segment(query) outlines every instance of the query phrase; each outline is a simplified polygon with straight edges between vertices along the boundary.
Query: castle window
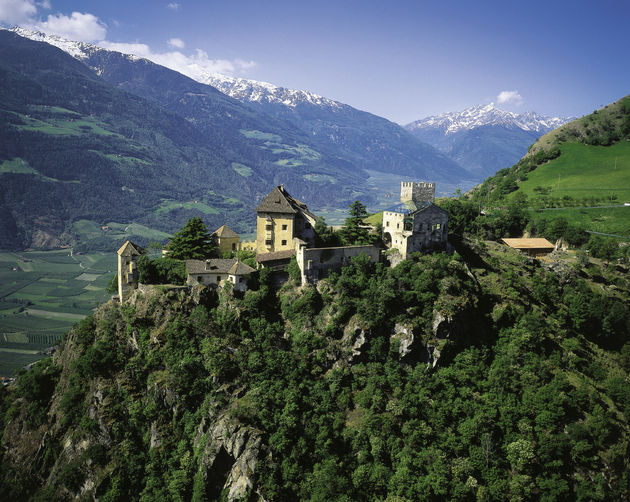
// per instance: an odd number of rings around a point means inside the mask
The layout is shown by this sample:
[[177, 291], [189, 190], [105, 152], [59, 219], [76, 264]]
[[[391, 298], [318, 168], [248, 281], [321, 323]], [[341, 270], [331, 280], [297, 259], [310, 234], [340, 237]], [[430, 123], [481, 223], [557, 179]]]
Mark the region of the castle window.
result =
[[232, 250], [235, 251], [236, 249], [236, 243], [232, 243]]
[[386, 224], [387, 228], [389, 225], [389, 221], [387, 221]]
[[221, 276], [217, 276], [216, 281], [216, 282], [220, 282], [221, 280]]
[[266, 230], [269, 231], [273, 230], [273, 225], [271, 224], [267, 224], [266, 226]]
[[200, 283], [202, 283], [202, 276], [197, 276], [197, 281]]
[[282, 230], [286, 231], [287, 229], [287, 224], [283, 224], [282, 226]]
[[239, 278], [239, 283], [241, 283], [245, 280], [242, 278], [243, 277]]
[[270, 246], [272, 245], [272, 241], [270, 239], [266, 239], [268, 240], [265, 240], [265, 244], [266, 246]]
[[281, 245], [285, 246], [287, 244], [287, 240], [282, 240], [281, 243]]
[[399, 229], [400, 225], [401, 224], [397, 223], [397, 229]]
[[305, 229], [310, 229], [311, 227], [310, 223], [306, 222], [305, 223], [304, 225]]
[[439, 223], [437, 224], [436, 225], [436, 229], [440, 230], [439, 229], [441, 228], [441, 224]]

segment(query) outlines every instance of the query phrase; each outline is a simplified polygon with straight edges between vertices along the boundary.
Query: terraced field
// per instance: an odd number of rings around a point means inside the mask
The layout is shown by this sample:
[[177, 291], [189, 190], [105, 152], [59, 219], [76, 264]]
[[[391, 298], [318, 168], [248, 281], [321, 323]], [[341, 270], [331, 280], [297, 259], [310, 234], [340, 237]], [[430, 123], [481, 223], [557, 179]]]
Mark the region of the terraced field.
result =
[[52, 345], [69, 329], [98, 305], [110, 297], [106, 290], [108, 283], [115, 272], [115, 255], [101, 253], [74, 255], [70, 249], [52, 251], [0, 252], [0, 375], [8, 376], [17, 369], [42, 357], [42, 350]]

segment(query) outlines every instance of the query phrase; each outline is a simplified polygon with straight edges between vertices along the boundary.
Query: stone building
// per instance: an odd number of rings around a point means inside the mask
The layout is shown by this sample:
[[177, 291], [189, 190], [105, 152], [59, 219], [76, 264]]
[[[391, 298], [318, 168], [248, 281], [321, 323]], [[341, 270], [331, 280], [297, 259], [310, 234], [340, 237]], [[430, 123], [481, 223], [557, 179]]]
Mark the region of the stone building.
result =
[[291, 197], [281, 184], [273, 189], [261, 202], [257, 208], [257, 230], [256, 251], [258, 255], [294, 250], [296, 246], [294, 239], [303, 240], [307, 245], [312, 246], [314, 239], [314, 228], [316, 217], [310, 212], [305, 204]]
[[137, 258], [146, 253], [143, 248], [127, 240], [117, 252], [118, 258], [118, 291], [120, 302], [124, 303], [138, 286], [138, 279], [139, 275], [136, 263]]
[[239, 235], [226, 225], [223, 225], [212, 234], [216, 237], [218, 248], [219, 254], [222, 255], [226, 252], [235, 252], [240, 249], [240, 240]]
[[352, 258], [364, 253], [369, 257], [371, 262], [379, 262], [381, 250], [374, 245], [358, 245], [356, 246], [328, 247], [329, 248], [308, 248], [305, 246], [300, 246], [296, 255], [297, 262], [301, 272], [301, 279], [302, 285], [309, 283], [315, 284], [321, 279], [326, 277], [332, 272], [338, 272], [341, 268], [349, 263]]
[[434, 199], [435, 187], [434, 183], [419, 183], [401, 182], [401, 202], [398, 204], [383, 211], [383, 240], [390, 249], [397, 249], [403, 259], [407, 259], [414, 252], [442, 249], [446, 249], [448, 238], [448, 213], [433, 203]]
[[233, 283], [234, 290], [243, 291], [247, 290], [247, 282], [249, 274], [255, 271], [253, 268], [235, 258], [232, 259], [186, 260], [187, 284], [192, 285], [198, 284], [217, 287], [226, 283], [226, 281]]

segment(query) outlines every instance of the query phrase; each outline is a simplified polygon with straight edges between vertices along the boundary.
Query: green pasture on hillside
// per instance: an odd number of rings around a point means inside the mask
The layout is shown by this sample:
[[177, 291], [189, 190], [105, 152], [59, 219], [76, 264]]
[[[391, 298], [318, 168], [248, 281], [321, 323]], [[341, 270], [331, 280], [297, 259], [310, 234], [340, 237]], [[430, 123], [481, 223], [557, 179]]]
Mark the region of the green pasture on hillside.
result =
[[73, 254], [71, 248], [52, 251], [0, 252], [0, 375], [8, 375], [20, 367], [43, 357], [40, 351], [54, 343], [77, 322], [111, 296], [105, 290], [116, 269], [116, 258], [114, 253]]
[[543, 218], [549, 221], [561, 218], [565, 218], [569, 224], [581, 227], [585, 230], [610, 234], [621, 236], [630, 239], [630, 206], [620, 207], [588, 208], [573, 207], [575, 208], [561, 208], [535, 211], [530, 209], [531, 216], [535, 218]]
[[610, 195], [616, 195], [619, 202], [630, 202], [630, 142], [622, 141], [610, 146], [595, 146], [578, 143], [565, 143], [561, 145], [562, 154], [557, 158], [539, 167], [527, 174], [527, 179], [520, 183], [518, 191], [507, 197], [512, 197], [518, 192], [524, 193], [530, 198], [535, 198], [539, 192], [534, 189], [538, 187], [550, 190], [552, 197], [559, 197], [568, 196], [574, 199], [603, 198], [610, 199]]

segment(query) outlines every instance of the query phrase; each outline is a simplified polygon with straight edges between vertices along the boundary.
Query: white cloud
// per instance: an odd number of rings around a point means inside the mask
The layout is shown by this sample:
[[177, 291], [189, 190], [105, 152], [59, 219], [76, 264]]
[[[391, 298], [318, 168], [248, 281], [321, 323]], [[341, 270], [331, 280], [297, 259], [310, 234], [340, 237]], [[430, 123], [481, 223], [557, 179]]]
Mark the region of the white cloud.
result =
[[0, 0], [0, 22], [10, 25], [18, 25], [29, 22], [37, 12], [37, 7], [34, 0]]
[[[89, 13], [72, 12], [70, 16], [59, 13], [47, 16], [46, 20], [38, 19], [38, 8], [50, 9], [50, 0], [0, 0], [0, 23], [20, 25], [26, 28], [53, 34], [75, 41], [98, 42], [98, 45], [108, 49], [130, 54], [145, 58], [203, 82], [208, 74], [219, 73], [232, 76], [242, 73], [255, 66], [256, 62], [239, 59], [231, 60], [210, 58], [205, 51], [198, 49], [188, 55], [178, 50], [169, 51], [161, 53], [152, 51], [148, 45], [140, 43], [122, 43], [106, 41], [107, 26], [94, 15]], [[180, 38], [172, 38], [166, 42], [175, 49], [182, 49], [186, 46]], [[177, 10], [180, 6], [175, 1], [168, 4], [169, 9]]]
[[49, 15], [46, 21], [40, 22], [35, 24], [36, 28], [45, 32], [54, 34], [70, 40], [89, 42], [94, 42], [104, 40], [106, 36], [107, 30], [106, 25], [100, 21], [97, 17], [92, 14], [88, 13], [73, 12], [69, 17], [63, 14]]
[[185, 43], [179, 38], [172, 38], [167, 41], [168, 45], [175, 48], [182, 49], [185, 47]]
[[105, 48], [142, 57], [186, 75], [195, 80], [203, 82], [208, 74], [219, 73], [232, 76], [243, 72], [255, 66], [256, 62], [239, 59], [231, 60], [210, 58], [206, 52], [197, 48], [194, 53], [187, 55], [179, 51], [170, 51], [161, 53], [152, 51], [148, 45], [140, 43], [120, 43], [104, 41], [98, 44]]
[[497, 97], [497, 104], [511, 104], [519, 106], [523, 103], [523, 98], [516, 89], [512, 91], [501, 91]]

